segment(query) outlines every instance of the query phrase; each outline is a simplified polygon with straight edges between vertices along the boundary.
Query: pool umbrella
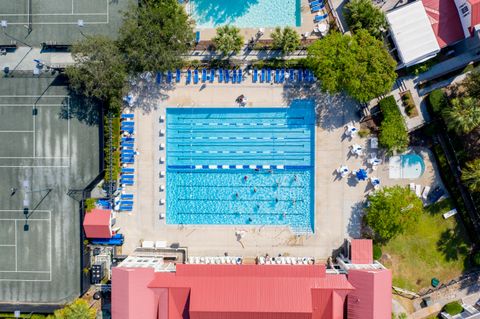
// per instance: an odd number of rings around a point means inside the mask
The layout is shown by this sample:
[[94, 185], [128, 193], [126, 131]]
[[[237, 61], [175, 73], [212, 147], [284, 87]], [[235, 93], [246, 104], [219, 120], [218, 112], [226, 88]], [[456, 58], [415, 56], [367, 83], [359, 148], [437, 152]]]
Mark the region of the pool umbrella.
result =
[[367, 179], [368, 176], [366, 170], [364, 169], [359, 169], [356, 173], [356, 175], [357, 179], [362, 181]]
[[342, 165], [337, 171], [342, 175], [340, 176], [344, 176], [347, 175], [350, 171], [348, 167], [344, 165]]
[[375, 188], [378, 188], [380, 185], [380, 179], [376, 177], [371, 177], [370, 180], [372, 184]]
[[347, 130], [346, 134], [349, 136], [352, 136], [356, 134], [357, 133], [357, 129], [353, 126], [349, 126], [351, 125], [347, 126]]

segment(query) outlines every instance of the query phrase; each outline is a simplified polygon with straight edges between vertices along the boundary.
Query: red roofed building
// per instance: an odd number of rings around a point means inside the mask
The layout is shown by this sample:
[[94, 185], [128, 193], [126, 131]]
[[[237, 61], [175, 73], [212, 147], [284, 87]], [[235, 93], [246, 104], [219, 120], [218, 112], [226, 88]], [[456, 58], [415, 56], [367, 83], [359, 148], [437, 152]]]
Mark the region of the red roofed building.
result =
[[87, 238], [112, 238], [112, 230], [111, 226], [112, 222], [111, 217], [111, 210], [94, 209], [85, 214], [83, 225], [85, 233]]
[[[342, 319], [346, 317], [356, 319], [382, 319], [391, 317], [391, 272], [378, 263], [355, 265], [347, 261], [343, 263], [346, 274], [333, 270], [327, 273], [324, 265], [238, 265], [216, 264], [176, 264], [174, 272], [156, 271], [162, 269], [130, 261], [112, 269], [112, 318], [117, 319], [297, 319]], [[363, 263], [372, 258], [372, 246], [370, 240], [352, 241], [351, 253]], [[136, 257], [141, 260], [146, 257]]]
[[373, 264], [373, 247], [372, 240], [366, 239], [352, 239], [351, 242], [351, 250], [350, 248], [351, 256], [351, 263], [356, 264]]
[[369, 270], [364, 269], [360, 270], [350, 270], [348, 274], [348, 281], [356, 288], [348, 295], [348, 319], [362, 319], [366, 318], [373, 319], [382, 319], [391, 317], [392, 309], [392, 294], [391, 290], [392, 274], [390, 270], [386, 269], [375, 269]]
[[464, 39], [465, 38], [458, 12], [454, 0], [422, 0], [426, 12], [440, 47], [441, 48], [451, 45]]
[[459, 17], [462, 25], [465, 38], [470, 36], [473, 32], [476, 25], [480, 24], [480, 0], [454, 0], [457, 8]]

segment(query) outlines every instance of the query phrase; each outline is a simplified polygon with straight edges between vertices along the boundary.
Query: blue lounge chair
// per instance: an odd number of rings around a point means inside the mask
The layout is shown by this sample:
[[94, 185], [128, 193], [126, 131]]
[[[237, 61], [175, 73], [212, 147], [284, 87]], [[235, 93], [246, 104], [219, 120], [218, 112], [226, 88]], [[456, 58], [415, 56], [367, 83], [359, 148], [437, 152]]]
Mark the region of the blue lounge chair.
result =
[[134, 118], [134, 114], [130, 113], [126, 114], [121, 114], [121, 118], [124, 119], [132, 119]]
[[294, 69], [290, 69], [289, 72], [289, 82], [294, 82], [295, 78], [295, 71]]
[[313, 7], [321, 5], [323, 3], [320, 1], [316, 0], [314, 1], [313, 1], [309, 3], [311, 8], [312, 7]]
[[280, 72], [280, 83], [284, 83], [285, 77], [285, 69], [281, 69]]
[[230, 70], [226, 69], [225, 72], [225, 83], [229, 83], [230, 79]]
[[302, 82], [303, 80], [303, 73], [301, 69], [300, 69], [296, 72], [298, 73], [297, 82]]
[[266, 73], [265, 69], [262, 69], [261, 72], [261, 83], [264, 83], [266, 79], [265, 76], [266, 78]]
[[328, 17], [328, 14], [323, 14], [325, 15], [316, 15], [314, 19], [315, 24], [316, 23], [320, 22], [324, 20]]
[[215, 69], [211, 69], [210, 71], [210, 75], [209, 82], [212, 83], [214, 82], [215, 76]]
[[134, 168], [121, 168], [121, 172], [124, 173], [134, 173]]
[[181, 73], [180, 69], [176, 69], [176, 78], [175, 76], [176, 83], [179, 83], [181, 79]]
[[124, 147], [129, 147], [133, 148], [134, 147], [134, 143], [126, 142], [121, 142], [121, 146]]
[[128, 180], [132, 180], [134, 179], [134, 175], [128, 174], [122, 174], [121, 177], [121, 179]]
[[272, 73], [271, 69], [267, 69], [267, 80], [266, 82], [270, 83], [271, 81], [271, 77]]
[[242, 69], [239, 69], [237, 73], [237, 83], [239, 83], [240, 84], [243, 80], [243, 73]]
[[309, 82], [310, 82], [310, 74], [308, 69], [305, 69], [304, 72], [304, 81]]
[[170, 84], [172, 83], [173, 76], [172, 71], [168, 71], [167, 74], [167, 83]]
[[315, 13], [318, 12], [324, 8], [324, 7], [323, 3], [322, 5], [318, 5], [318, 6], [311, 7], [311, 13]]
[[133, 126], [132, 128], [121, 128], [121, 131], [125, 131], [129, 133], [129, 134], [133, 134], [134, 128], [133, 130]]
[[134, 142], [135, 140], [135, 138], [131, 137], [122, 137], [122, 138], [121, 140], [125, 142]]
[[122, 200], [120, 204], [122, 206], [133, 206], [134, 202], [130, 200]]
[[256, 69], [253, 70], [253, 75], [252, 79], [253, 83], [256, 83], [258, 80], [258, 70]]
[[190, 84], [191, 82], [191, 75], [192, 77], [191, 72], [191, 70], [187, 70], [187, 73], [186, 84]]
[[133, 180], [122, 180], [121, 178], [120, 183], [128, 186], [133, 186], [134, 184]]
[[134, 197], [134, 195], [132, 194], [121, 194], [120, 197], [120, 199], [133, 199]]
[[223, 74], [223, 69], [219, 69], [219, 83], [222, 83], [223, 82], [223, 78], [224, 72]]
[[121, 122], [121, 125], [124, 126], [134, 126], [134, 121], [125, 121]]
[[199, 74], [198, 69], [195, 69], [194, 72], [194, 77], [193, 82], [194, 84], [198, 84], [199, 80]]
[[205, 83], [207, 80], [207, 71], [206, 69], [202, 69], [202, 83]]
[[275, 72], [274, 82], [277, 83], [281, 82], [280, 81], [280, 70], [278, 69], [276, 69]]
[[161, 72], [157, 72], [156, 77], [156, 83], [159, 84], [162, 82], [162, 74]]
[[233, 70], [232, 79], [232, 83], [236, 83], [237, 77], [237, 70], [235, 69]]

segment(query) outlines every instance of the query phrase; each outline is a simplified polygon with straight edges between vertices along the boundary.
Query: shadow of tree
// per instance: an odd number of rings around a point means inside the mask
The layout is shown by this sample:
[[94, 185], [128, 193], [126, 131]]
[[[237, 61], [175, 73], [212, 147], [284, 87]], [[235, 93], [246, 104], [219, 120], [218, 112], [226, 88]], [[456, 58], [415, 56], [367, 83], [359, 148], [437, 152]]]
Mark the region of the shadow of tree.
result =
[[456, 229], [448, 229], [441, 233], [440, 240], [436, 243], [439, 250], [445, 257], [446, 261], [457, 261], [463, 255], [468, 255], [469, 251], [469, 245], [465, 241], [465, 239], [461, 231], [456, 231]]
[[143, 81], [138, 81], [131, 87], [131, 92], [135, 99], [134, 103], [130, 107], [133, 109], [141, 109], [144, 113], [148, 113], [153, 110], [157, 110], [161, 102], [167, 100], [169, 96], [168, 92], [175, 90], [175, 85], [166, 83], [158, 84], [153, 81], [149, 82]]
[[69, 93], [69, 98], [65, 98], [62, 102], [62, 106], [58, 116], [62, 119], [72, 119], [74, 118], [81, 122], [90, 126], [98, 126], [100, 122], [101, 110], [102, 105], [100, 101], [96, 99], [86, 97], [86, 96], [78, 94], [70, 90]]
[[239, 17], [246, 13], [251, 6], [257, 4], [259, 0], [244, 0], [228, 1], [228, 5], [224, 4], [227, 2], [220, 0], [195, 0], [193, 3], [195, 10], [197, 23], [202, 24], [210, 24], [213, 22], [214, 26], [232, 23]]
[[351, 213], [348, 224], [347, 229], [347, 231], [350, 237], [355, 238], [361, 238], [362, 232], [362, 223], [364, 211], [364, 202], [357, 202], [352, 205], [351, 209]]
[[323, 91], [316, 85], [307, 85], [303, 84], [299, 85], [293, 85], [289, 84], [284, 86], [283, 95], [283, 99], [289, 106], [294, 100], [301, 99], [309, 99], [314, 100], [316, 113], [316, 122], [318, 126], [330, 131], [344, 126], [353, 121], [358, 121], [360, 118], [360, 105], [354, 100], [343, 94], [338, 94], [332, 95]]

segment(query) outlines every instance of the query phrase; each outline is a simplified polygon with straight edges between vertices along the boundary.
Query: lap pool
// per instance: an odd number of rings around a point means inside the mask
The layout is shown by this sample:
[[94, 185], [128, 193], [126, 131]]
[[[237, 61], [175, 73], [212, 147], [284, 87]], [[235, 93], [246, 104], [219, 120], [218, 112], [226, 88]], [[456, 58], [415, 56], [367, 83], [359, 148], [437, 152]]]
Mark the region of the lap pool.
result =
[[315, 119], [313, 101], [295, 101], [290, 108], [167, 108], [167, 212], [166, 220], [168, 224], [249, 225], [288, 225], [296, 232], [313, 232], [314, 182], [314, 135]]

